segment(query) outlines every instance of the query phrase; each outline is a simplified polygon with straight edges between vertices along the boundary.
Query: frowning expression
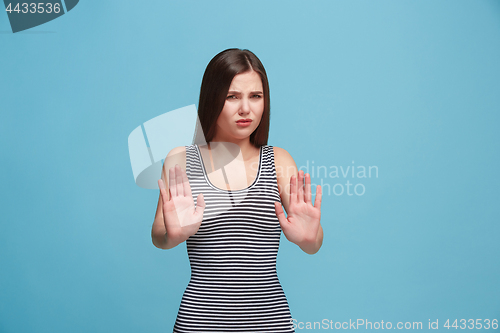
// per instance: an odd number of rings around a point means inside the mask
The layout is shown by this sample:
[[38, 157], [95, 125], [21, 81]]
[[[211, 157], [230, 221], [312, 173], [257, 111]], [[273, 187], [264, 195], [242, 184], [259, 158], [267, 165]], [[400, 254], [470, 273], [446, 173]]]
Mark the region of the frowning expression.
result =
[[249, 71], [235, 76], [232, 81], [222, 110], [218, 118], [217, 123], [216, 133], [214, 137], [214, 141], [223, 141], [232, 142], [235, 140], [240, 140], [245, 139], [251, 135], [259, 125], [264, 109], [264, 98], [262, 81], [260, 75], [254, 71]]

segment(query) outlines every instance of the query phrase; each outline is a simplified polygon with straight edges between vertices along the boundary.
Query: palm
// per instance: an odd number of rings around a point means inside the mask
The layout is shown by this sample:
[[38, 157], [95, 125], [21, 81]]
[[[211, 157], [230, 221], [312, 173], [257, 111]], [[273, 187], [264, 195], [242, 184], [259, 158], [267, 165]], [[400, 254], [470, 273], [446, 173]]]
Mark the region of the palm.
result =
[[193, 200], [190, 186], [185, 172], [177, 165], [169, 170], [169, 182], [170, 200], [167, 200], [167, 196], [166, 189], [162, 180], [158, 180], [162, 196], [164, 221], [167, 234], [173, 237], [187, 238], [197, 232], [202, 222], [205, 205], [202, 193], [198, 195], [196, 208]]
[[[288, 240], [300, 246], [302, 244], [315, 241], [319, 231], [321, 214], [321, 188], [318, 184], [314, 206], [312, 205], [311, 199], [310, 178], [308, 174], [304, 175], [300, 170], [298, 180], [298, 187], [296, 182], [295, 175], [290, 178], [290, 202], [288, 211], [288, 215], [286, 218], [281, 205], [277, 201], [275, 204], [276, 212], [283, 231]], [[304, 177], [305, 179], [305, 187], [304, 184]]]

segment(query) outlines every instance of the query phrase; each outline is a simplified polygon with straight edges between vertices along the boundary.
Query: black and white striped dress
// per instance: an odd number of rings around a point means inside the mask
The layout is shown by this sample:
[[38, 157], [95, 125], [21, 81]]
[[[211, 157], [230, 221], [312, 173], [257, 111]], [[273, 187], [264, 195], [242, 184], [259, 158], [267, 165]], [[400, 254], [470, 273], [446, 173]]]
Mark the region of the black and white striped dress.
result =
[[259, 169], [255, 181], [246, 189], [231, 191], [217, 188], [209, 180], [197, 145], [186, 146], [186, 169], [195, 203], [199, 193], [203, 193], [206, 205], [203, 221], [197, 233], [189, 238], [186, 242], [191, 268], [191, 278], [182, 298], [174, 328], [174, 333], [193, 332], [293, 332], [292, 319], [287, 300], [277, 275], [276, 260], [280, 240], [281, 228], [275, 213], [274, 202], [280, 200], [274, 163], [273, 146], [264, 145], [260, 149]]

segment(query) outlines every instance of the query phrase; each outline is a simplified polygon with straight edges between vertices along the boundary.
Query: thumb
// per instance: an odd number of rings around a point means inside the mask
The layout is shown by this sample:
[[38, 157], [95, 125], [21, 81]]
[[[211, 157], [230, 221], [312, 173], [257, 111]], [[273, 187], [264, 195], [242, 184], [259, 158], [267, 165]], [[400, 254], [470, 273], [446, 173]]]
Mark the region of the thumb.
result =
[[196, 204], [195, 214], [199, 214], [203, 215], [204, 210], [206, 206], [203, 195], [201, 192], [197, 197], [197, 206]]
[[160, 179], [158, 180], [158, 184], [160, 191], [160, 195], [162, 199], [162, 201], [168, 201], [168, 197], [166, 192], [166, 188], [164, 183], [162, 179]]
[[274, 202], [276, 214], [280, 224], [283, 231], [288, 227], [288, 223], [289, 223], [286, 217], [285, 216], [281, 203], [276, 201], [277, 202]]

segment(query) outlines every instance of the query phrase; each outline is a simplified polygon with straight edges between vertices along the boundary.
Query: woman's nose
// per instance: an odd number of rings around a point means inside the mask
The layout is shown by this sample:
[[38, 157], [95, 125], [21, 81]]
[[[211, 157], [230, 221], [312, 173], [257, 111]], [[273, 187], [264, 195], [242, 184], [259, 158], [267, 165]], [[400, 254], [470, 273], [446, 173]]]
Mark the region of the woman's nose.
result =
[[241, 100], [240, 111], [242, 113], [249, 113], [250, 111], [250, 102], [248, 98], [244, 98]]

